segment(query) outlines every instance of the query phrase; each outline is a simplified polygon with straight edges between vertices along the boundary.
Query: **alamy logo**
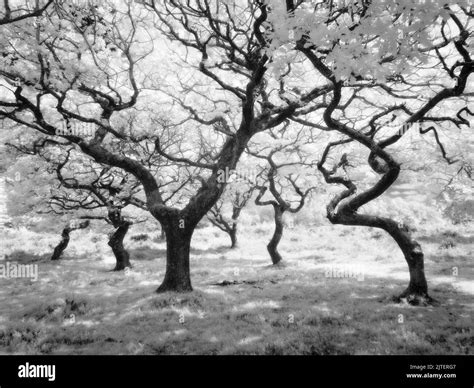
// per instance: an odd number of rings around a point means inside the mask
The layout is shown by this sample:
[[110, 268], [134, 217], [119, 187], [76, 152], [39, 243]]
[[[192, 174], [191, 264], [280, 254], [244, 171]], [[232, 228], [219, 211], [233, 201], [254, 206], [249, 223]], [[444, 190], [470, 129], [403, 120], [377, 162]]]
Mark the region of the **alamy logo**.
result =
[[355, 278], [359, 281], [363, 281], [364, 279], [364, 272], [361, 270], [357, 270], [356, 268], [344, 267], [331, 267], [325, 271], [325, 277], [328, 278]]
[[38, 264], [21, 264], [14, 262], [7, 262], [4, 264], [0, 264], [0, 278], [6, 279], [19, 278], [29, 278], [35, 281], [38, 279]]
[[18, 368], [18, 378], [46, 378], [50, 381], [55, 381], [55, 365], [30, 365], [28, 362], [24, 365], [20, 365]]
[[217, 180], [218, 184], [237, 182], [246, 182], [244, 181], [255, 182], [259, 173], [255, 170], [239, 170], [239, 171], [226, 167], [225, 170], [220, 169], [217, 173]]
[[94, 136], [96, 128], [96, 126], [94, 123], [82, 122], [61, 122], [60, 126], [56, 131], [56, 135], [61, 136], [74, 136], [81, 137]]

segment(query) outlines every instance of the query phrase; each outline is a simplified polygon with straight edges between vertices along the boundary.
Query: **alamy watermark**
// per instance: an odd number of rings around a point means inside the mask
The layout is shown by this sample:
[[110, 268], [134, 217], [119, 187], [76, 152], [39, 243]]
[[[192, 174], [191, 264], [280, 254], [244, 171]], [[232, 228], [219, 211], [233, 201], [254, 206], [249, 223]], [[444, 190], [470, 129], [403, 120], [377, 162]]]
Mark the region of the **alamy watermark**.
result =
[[90, 136], [90, 137], [94, 136], [96, 129], [96, 124], [87, 122], [61, 122], [60, 126], [56, 131], [56, 135], [61, 136], [69, 136], [86, 137]]
[[20, 264], [16, 262], [7, 262], [0, 264], [0, 278], [7, 279], [25, 278], [29, 278], [35, 281], [38, 279], [38, 264]]
[[[104, 0], [63, 0], [63, 3], [76, 6], [79, 7], [81, 6], [86, 7], [98, 7], [104, 4]], [[138, 4], [145, 4], [147, 0], [127, 0], [126, 3], [131, 5]]]
[[56, 371], [55, 365], [41, 365], [29, 364], [29, 362], [24, 363], [26, 364], [19, 365], [18, 370], [18, 378], [33, 378], [37, 379], [39, 378], [46, 379], [51, 382], [55, 381]]
[[[227, 167], [224, 169], [219, 169], [217, 172], [217, 177], [216, 179], [218, 184], [237, 183], [242, 183], [246, 182], [255, 184], [263, 172], [256, 169], [230, 169]], [[289, 175], [294, 174], [301, 175], [301, 169], [299, 169], [297, 165], [291, 165], [284, 168], [285, 175]]]
[[218, 170], [217, 175], [217, 184], [231, 183], [244, 182], [249, 182], [253, 183], [257, 181], [258, 173], [256, 170], [248, 169], [244, 169], [236, 170], [227, 168]]
[[328, 268], [325, 272], [325, 277], [328, 278], [354, 278], [358, 280], [359, 281], [364, 281], [364, 272], [361, 270], [356, 268], [343, 266], [344, 267], [332, 267]]

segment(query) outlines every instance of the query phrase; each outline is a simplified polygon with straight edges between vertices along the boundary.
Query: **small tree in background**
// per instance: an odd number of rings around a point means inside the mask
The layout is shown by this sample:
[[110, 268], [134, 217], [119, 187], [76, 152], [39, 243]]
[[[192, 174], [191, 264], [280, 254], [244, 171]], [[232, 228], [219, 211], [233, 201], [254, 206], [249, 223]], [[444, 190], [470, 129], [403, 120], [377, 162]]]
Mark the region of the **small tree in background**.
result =
[[[108, 243], [112, 250], [116, 259], [115, 272], [131, 267], [129, 254], [123, 246], [123, 241], [130, 226], [135, 223], [144, 221], [143, 215], [124, 216], [123, 211], [126, 207], [132, 205], [141, 209], [146, 207], [139, 198], [139, 184], [130, 176], [118, 170], [103, 167], [90, 161], [82, 163], [77, 160], [78, 156], [70, 146], [53, 142], [48, 145], [43, 144], [46, 139], [38, 139], [32, 148], [12, 145], [19, 159], [10, 166], [8, 173], [14, 179], [10, 179], [10, 206], [20, 214], [38, 215], [46, 219], [61, 218], [71, 218], [62, 231], [61, 240], [54, 250], [51, 260], [59, 260], [69, 243], [71, 231], [88, 228], [91, 220], [104, 221], [115, 229], [110, 235]], [[17, 206], [18, 201], [24, 201], [23, 206]], [[44, 169], [43, 174], [37, 174], [39, 169]], [[38, 187], [44, 188], [38, 192]]]
[[66, 249], [70, 241], [70, 233], [73, 231], [87, 228], [90, 224], [90, 220], [85, 220], [80, 222], [73, 220], [67, 226], [63, 228], [61, 235], [61, 240], [55, 248], [51, 257], [51, 260], [55, 261], [60, 259], [63, 253]]
[[[298, 213], [303, 207], [308, 196], [315, 187], [310, 187], [302, 190], [299, 175], [306, 175], [303, 167], [308, 165], [302, 156], [295, 140], [294, 142], [280, 146], [272, 150], [266, 155], [262, 155], [262, 151], [256, 153], [249, 150], [249, 154], [257, 158], [264, 159], [269, 164], [265, 168], [266, 171], [265, 178], [266, 183], [258, 186], [259, 191], [254, 203], [259, 206], [273, 206], [275, 228], [271, 239], [267, 246], [267, 248], [273, 264], [276, 265], [282, 261], [282, 257], [278, 251], [278, 246], [283, 235], [284, 226], [283, 217], [286, 212], [294, 214]], [[286, 162], [277, 162], [276, 160], [278, 153], [283, 154], [283, 158], [287, 160]], [[268, 189], [273, 199], [263, 200], [263, 198]], [[296, 199], [291, 200], [285, 199], [291, 196], [290, 191]], [[296, 155], [300, 160], [292, 162]], [[308, 181], [309, 175], [304, 177], [304, 181]]]
[[[231, 249], [236, 248], [238, 243], [237, 236], [238, 224], [238, 220], [244, 207], [245, 207], [251, 198], [255, 188], [254, 184], [243, 183], [239, 184], [229, 184], [223, 196], [211, 209], [207, 217], [210, 222], [221, 230], [229, 235], [231, 242]], [[226, 216], [226, 205], [230, 205], [230, 216]]]

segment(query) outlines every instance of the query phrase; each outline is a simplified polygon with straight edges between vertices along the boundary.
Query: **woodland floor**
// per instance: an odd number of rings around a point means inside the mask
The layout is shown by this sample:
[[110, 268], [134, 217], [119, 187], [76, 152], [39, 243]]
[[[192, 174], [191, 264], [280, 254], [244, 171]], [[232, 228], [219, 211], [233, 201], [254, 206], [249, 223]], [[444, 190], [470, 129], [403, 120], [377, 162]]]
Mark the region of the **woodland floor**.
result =
[[[372, 229], [326, 226], [306, 228], [300, 226], [286, 230], [280, 249], [285, 265], [273, 268], [264, 247], [271, 234], [271, 224], [263, 224], [240, 231], [240, 247], [229, 250], [227, 236], [212, 228], [199, 229], [194, 236], [191, 264], [194, 292], [186, 294], [155, 294], [164, 274], [165, 243], [155, 238], [155, 232], [145, 241], [126, 240], [134, 267], [129, 274], [112, 272], [114, 259], [106, 243], [106, 236], [96, 237], [90, 232], [76, 232], [62, 262], [53, 262], [48, 260], [57, 235], [7, 229], [2, 237], [8, 261], [39, 264], [39, 277], [36, 282], [28, 279], [0, 279], [0, 354], [15, 354], [474, 354], [474, 271], [472, 230], [460, 228], [449, 232], [416, 233], [426, 253], [426, 270], [431, 296], [438, 300], [438, 306], [420, 307], [394, 303], [390, 297], [404, 290], [408, 281], [407, 266], [395, 245], [385, 234]], [[355, 270], [358, 278], [328, 278], [327, 270]], [[453, 266], [458, 268], [458, 276], [453, 276]], [[74, 323], [69, 319], [72, 313], [75, 317]]]

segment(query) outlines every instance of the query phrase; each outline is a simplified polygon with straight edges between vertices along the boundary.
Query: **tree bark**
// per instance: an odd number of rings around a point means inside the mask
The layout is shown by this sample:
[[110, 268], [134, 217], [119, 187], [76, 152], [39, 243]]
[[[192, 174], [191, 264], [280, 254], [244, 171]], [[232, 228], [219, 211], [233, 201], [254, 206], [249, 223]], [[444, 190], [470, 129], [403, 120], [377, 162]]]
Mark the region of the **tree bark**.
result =
[[55, 248], [52, 255], [51, 260], [55, 261], [60, 259], [63, 253], [67, 247], [69, 243], [70, 239], [70, 233], [75, 230], [87, 228], [89, 224], [88, 220], [80, 223], [76, 226], [68, 226], [63, 229], [61, 236], [61, 240], [57, 246]]
[[234, 204], [232, 214], [232, 221], [230, 226], [229, 227], [228, 233], [231, 239], [231, 249], [236, 248], [237, 246], [237, 241], [238, 219], [241, 213], [242, 209], [246, 204], [250, 196], [244, 197], [243, 200], [239, 202], [239, 197], [236, 198], [237, 204]]
[[116, 265], [113, 271], [119, 271], [123, 270], [128, 267], [128, 268], [132, 268], [130, 261], [130, 256], [126, 249], [124, 248], [123, 241], [127, 232], [128, 232], [130, 226], [130, 222], [123, 222], [116, 230], [113, 234], [109, 240], [108, 244], [112, 249], [113, 252], [116, 259]]
[[235, 224], [229, 231], [228, 233], [230, 237], [231, 241], [231, 249], [233, 249], [237, 247], [237, 228]]
[[70, 239], [70, 233], [71, 229], [69, 227], [65, 227], [67, 228], [64, 228], [61, 235], [61, 239], [60, 243], [56, 246], [52, 255], [51, 260], [58, 260], [61, 258], [62, 254], [67, 247], [69, 243]]
[[267, 246], [267, 249], [270, 255], [273, 264], [276, 265], [281, 262], [282, 258], [277, 249], [279, 243], [282, 237], [283, 233], [283, 213], [282, 209], [278, 206], [274, 206], [274, 214], [275, 228], [274, 233], [271, 240]]
[[408, 303], [415, 305], [428, 304], [434, 301], [428, 294], [428, 287], [424, 269], [424, 255], [421, 246], [412, 238], [408, 229], [405, 225], [400, 225], [393, 220], [388, 218], [357, 214], [349, 214], [342, 212], [338, 214], [329, 214], [328, 217], [332, 223], [337, 224], [367, 226], [383, 229], [395, 240], [401, 250], [408, 265], [410, 278], [409, 284], [405, 291], [396, 297], [395, 300], [400, 301], [405, 298]]
[[166, 268], [165, 277], [162, 283], [157, 290], [158, 293], [170, 291], [179, 292], [188, 292], [193, 290], [192, 288], [190, 274], [190, 246], [193, 229], [191, 232], [188, 230], [177, 227], [172, 225], [165, 228], [166, 236], [167, 253], [166, 262]]
[[405, 297], [410, 304], [423, 304], [432, 301], [432, 299], [428, 294], [428, 287], [424, 269], [424, 255], [420, 245], [411, 237], [409, 232], [400, 227], [394, 223], [388, 232], [396, 241], [403, 253], [409, 269], [410, 280], [407, 289], [396, 298], [399, 300]]
[[108, 210], [108, 217], [110, 221], [116, 230], [115, 231], [110, 238], [108, 244], [112, 249], [113, 252], [116, 259], [116, 265], [113, 271], [120, 271], [126, 268], [131, 268], [130, 257], [129, 253], [125, 249], [123, 243], [125, 236], [129, 229], [131, 222], [126, 220], [122, 215], [122, 209], [114, 206], [110, 206]]
[[[211, 209], [216, 203], [225, 189], [226, 182], [221, 183], [218, 179], [221, 171], [234, 169], [238, 161], [250, 139], [257, 131], [253, 126], [253, 104], [250, 100], [250, 106], [246, 103], [244, 118], [235, 135], [227, 139], [221, 150], [219, 158], [210, 177], [205, 180], [197, 192], [189, 201], [185, 208], [181, 210], [164, 206], [158, 188], [144, 189], [147, 193], [147, 205], [149, 210], [165, 229], [167, 249], [166, 271], [164, 281], [156, 291], [160, 293], [168, 291], [185, 292], [192, 291], [189, 259], [191, 238], [198, 223]], [[261, 82], [264, 71], [251, 82]]]

